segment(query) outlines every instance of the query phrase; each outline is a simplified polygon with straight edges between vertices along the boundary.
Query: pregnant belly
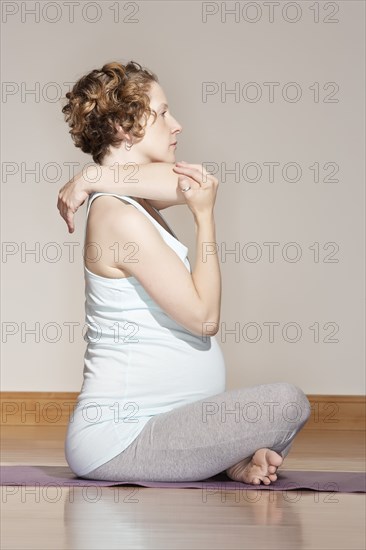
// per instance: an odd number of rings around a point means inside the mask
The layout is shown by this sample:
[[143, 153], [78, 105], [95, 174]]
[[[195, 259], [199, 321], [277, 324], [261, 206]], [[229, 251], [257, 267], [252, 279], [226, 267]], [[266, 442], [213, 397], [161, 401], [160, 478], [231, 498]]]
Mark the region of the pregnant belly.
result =
[[211, 337], [206, 344], [193, 346], [184, 342], [177, 343], [175, 339], [174, 345], [144, 344], [132, 345], [120, 355], [115, 351], [113, 356], [100, 349], [89, 350], [85, 357], [84, 382], [78, 400], [93, 400], [101, 404], [110, 405], [112, 401], [123, 405], [122, 412], [129, 406], [135, 407], [136, 417], [157, 414], [225, 391], [226, 379], [226, 372], [224, 358], [220, 347], [215, 338]]

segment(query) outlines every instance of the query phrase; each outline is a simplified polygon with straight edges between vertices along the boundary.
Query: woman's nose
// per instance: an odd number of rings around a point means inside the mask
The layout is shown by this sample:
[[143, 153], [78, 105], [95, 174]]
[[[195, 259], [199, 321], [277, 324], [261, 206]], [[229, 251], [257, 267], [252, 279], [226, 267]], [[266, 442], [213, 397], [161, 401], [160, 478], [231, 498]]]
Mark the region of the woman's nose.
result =
[[174, 133], [181, 133], [182, 129], [182, 127], [179, 123], [175, 123], [177, 124], [174, 127]]
[[174, 118], [173, 128], [173, 132], [176, 133], [176, 132], [179, 133], [182, 131], [182, 127], [179, 122], [175, 119]]

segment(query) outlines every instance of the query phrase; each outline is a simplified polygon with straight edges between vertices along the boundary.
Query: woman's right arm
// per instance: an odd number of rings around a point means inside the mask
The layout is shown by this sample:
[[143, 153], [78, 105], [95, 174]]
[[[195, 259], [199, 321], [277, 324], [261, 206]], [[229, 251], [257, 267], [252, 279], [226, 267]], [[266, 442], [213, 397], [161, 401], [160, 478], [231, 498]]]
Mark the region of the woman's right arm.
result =
[[[180, 189], [186, 188], [189, 178], [197, 184], [197, 188], [182, 193], [194, 217], [196, 230], [196, 258], [195, 265], [191, 274], [173, 249], [166, 244], [159, 231], [143, 213], [113, 196], [102, 196], [93, 202], [94, 212], [94, 224], [98, 232], [98, 240], [102, 250], [109, 251], [113, 250], [113, 257], [108, 260], [122, 271], [126, 271], [138, 280], [155, 302], [172, 318], [191, 332], [200, 336], [212, 336], [218, 332], [221, 301], [221, 277], [215, 232], [214, 207], [218, 185], [217, 179], [208, 175], [201, 165], [175, 166]], [[121, 253], [115, 256], [115, 243], [119, 244]], [[114, 245], [110, 246], [112, 238]]]
[[[142, 164], [131, 163], [126, 165], [116, 165], [112, 167], [96, 165], [89, 167], [86, 171], [82, 171], [77, 174], [59, 190], [57, 208], [67, 224], [70, 233], [74, 232], [74, 214], [92, 192], [104, 192], [117, 194], [166, 202], [172, 204], [185, 204], [185, 200], [178, 186], [178, 176], [173, 170], [175, 164], [162, 162]], [[193, 179], [190, 183], [193, 189], [199, 186]]]
[[[109, 254], [111, 262], [118, 268], [137, 279], [148, 294], [161, 308], [168, 315], [179, 324], [197, 336], [213, 336], [218, 332], [221, 300], [221, 278], [217, 251], [215, 246], [206, 247], [215, 241], [214, 214], [209, 211], [195, 215], [196, 231], [196, 260], [191, 274], [177, 254], [164, 240], [158, 230], [142, 212], [112, 196], [103, 196], [93, 201], [93, 223], [97, 230], [97, 240], [102, 250]], [[118, 251], [115, 247], [118, 242]]]

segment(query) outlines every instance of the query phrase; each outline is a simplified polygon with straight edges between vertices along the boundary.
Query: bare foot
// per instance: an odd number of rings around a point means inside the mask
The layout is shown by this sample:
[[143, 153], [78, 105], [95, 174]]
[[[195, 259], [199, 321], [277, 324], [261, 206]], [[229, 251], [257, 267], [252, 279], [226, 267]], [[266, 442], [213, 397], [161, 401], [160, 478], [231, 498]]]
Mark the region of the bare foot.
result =
[[264, 485], [269, 485], [272, 481], [276, 481], [277, 477], [276, 473], [277, 469], [283, 462], [283, 457], [273, 450], [266, 448], [262, 448], [257, 450], [251, 458], [247, 458], [227, 469], [226, 474], [233, 480], [255, 485], [259, 485], [262, 481]]

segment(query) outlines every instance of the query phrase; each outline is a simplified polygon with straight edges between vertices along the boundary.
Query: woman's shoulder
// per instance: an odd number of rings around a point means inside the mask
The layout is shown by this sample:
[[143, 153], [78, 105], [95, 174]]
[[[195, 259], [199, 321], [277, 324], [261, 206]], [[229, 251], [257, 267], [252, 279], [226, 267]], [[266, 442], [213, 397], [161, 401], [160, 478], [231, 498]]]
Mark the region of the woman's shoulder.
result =
[[123, 196], [117, 197], [114, 195], [103, 195], [105, 194], [95, 196], [89, 205], [88, 210], [86, 223], [89, 228], [101, 228], [109, 226], [119, 219], [134, 216], [139, 213], [136, 207], [130, 202], [123, 200]]
[[103, 194], [95, 197], [89, 207], [87, 223], [88, 227], [103, 232], [117, 229], [133, 225], [135, 229], [137, 226], [150, 227], [152, 223], [148, 223], [146, 212], [143, 212], [144, 208], [144, 199], [137, 199], [127, 196], [140, 204], [142, 208], [138, 207], [124, 198], [126, 196], [122, 195]]

